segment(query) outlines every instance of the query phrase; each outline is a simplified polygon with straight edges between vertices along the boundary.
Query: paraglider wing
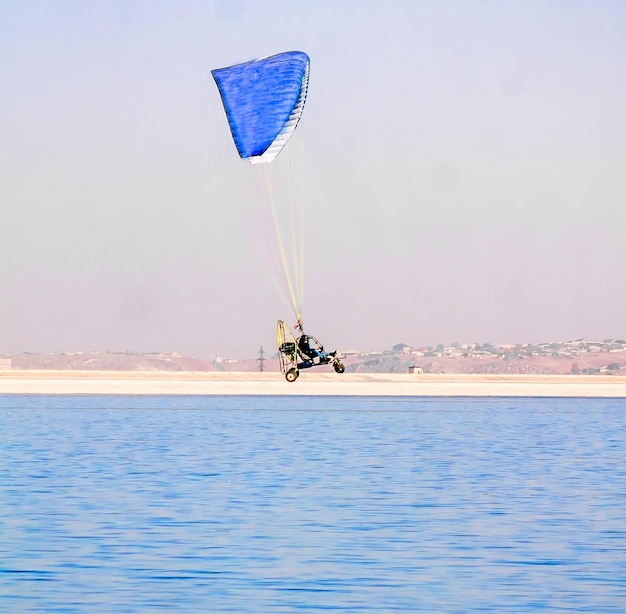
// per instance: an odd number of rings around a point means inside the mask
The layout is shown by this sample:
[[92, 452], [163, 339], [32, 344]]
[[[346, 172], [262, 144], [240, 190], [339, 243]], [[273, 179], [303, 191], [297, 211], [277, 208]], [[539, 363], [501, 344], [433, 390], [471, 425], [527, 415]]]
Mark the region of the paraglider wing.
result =
[[310, 61], [307, 53], [292, 51], [229, 67], [213, 70], [212, 74], [218, 86], [233, 138], [240, 156], [252, 163], [271, 162], [283, 148], [299, 122], [307, 94]]

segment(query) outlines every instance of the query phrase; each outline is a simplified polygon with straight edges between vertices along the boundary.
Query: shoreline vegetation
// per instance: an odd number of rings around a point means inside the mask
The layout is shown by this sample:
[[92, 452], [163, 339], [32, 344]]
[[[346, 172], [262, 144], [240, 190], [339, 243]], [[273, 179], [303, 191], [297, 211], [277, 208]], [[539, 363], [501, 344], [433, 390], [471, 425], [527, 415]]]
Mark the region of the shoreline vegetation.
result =
[[0, 372], [0, 394], [91, 395], [229, 395], [254, 396], [258, 395], [331, 396], [438, 397], [537, 397], [626, 398], [626, 378], [604, 375], [522, 375], [352, 373], [341, 374], [304, 371], [295, 383], [288, 383], [280, 372], [198, 372], [122, 371], [13, 370]]

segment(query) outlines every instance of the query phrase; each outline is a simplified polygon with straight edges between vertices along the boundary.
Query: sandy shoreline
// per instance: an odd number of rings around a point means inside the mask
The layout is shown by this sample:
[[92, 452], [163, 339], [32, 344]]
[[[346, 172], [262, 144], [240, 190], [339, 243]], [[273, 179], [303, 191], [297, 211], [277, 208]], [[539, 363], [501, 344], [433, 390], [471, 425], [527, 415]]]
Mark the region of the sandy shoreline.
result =
[[462, 396], [485, 397], [593, 397], [626, 398], [626, 377], [602, 376], [476, 375], [422, 374], [418, 376], [406, 374], [365, 374], [303, 373], [295, 383], [287, 383], [280, 373], [149, 372], [74, 371], [10, 371], [0, 372], [0, 394], [102, 394], [135, 395], [278, 395], [333, 396], [400, 396], [431, 397]]

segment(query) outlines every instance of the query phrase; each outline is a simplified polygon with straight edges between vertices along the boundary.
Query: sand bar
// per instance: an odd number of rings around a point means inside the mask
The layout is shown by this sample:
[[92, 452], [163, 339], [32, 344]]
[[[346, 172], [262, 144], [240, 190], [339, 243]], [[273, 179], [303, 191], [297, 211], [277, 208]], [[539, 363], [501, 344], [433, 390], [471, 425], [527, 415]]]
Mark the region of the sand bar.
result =
[[366, 374], [303, 372], [296, 382], [288, 383], [280, 373], [236, 372], [144, 372], [23, 370], [0, 372], [0, 394], [194, 395], [258, 395], [443, 397], [458, 396], [485, 397], [593, 397], [626, 398], [626, 378], [611, 376], [537, 375]]

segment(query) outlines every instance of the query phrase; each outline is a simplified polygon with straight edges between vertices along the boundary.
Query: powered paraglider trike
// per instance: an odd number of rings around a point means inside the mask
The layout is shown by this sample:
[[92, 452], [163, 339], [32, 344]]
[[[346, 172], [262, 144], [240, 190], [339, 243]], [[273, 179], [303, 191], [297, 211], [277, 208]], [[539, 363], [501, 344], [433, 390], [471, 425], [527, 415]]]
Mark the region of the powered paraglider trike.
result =
[[344, 373], [346, 367], [342, 361], [345, 357], [338, 355], [337, 351], [325, 352], [323, 347], [314, 337], [303, 334], [296, 339], [284, 321], [279, 320], [277, 324], [277, 334], [279, 361], [281, 370], [288, 382], [293, 382], [298, 378], [300, 370], [322, 365], [331, 365], [336, 373]]

